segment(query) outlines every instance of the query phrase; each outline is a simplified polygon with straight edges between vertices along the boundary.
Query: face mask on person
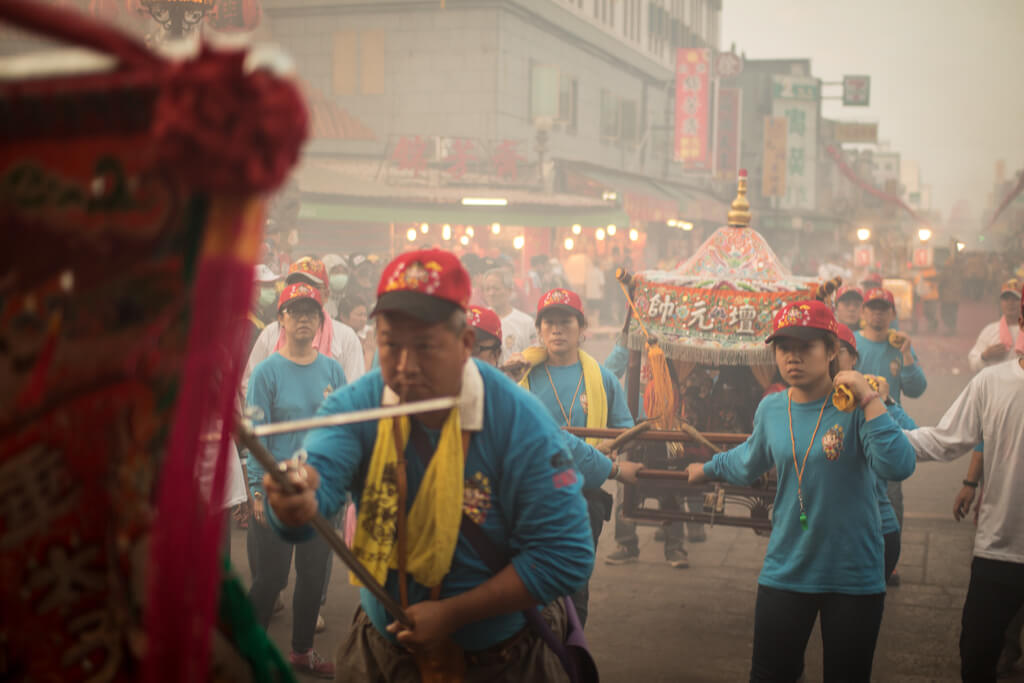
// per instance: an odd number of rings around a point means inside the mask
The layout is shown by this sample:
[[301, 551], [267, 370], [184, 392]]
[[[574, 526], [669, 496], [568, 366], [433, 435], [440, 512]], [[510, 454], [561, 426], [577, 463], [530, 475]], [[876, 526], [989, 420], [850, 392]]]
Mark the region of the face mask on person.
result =
[[348, 280], [348, 275], [341, 273], [330, 274], [329, 283], [330, 281], [330, 289], [334, 292], [339, 292], [346, 287]]
[[262, 287], [259, 292], [258, 300], [261, 307], [268, 307], [275, 303], [277, 299], [277, 293], [273, 287]]

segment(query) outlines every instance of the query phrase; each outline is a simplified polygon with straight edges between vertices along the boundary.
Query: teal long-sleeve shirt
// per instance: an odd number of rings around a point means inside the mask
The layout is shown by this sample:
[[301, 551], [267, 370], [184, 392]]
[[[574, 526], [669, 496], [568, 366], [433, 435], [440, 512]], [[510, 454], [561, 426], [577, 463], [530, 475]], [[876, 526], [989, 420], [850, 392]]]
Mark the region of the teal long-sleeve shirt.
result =
[[[248, 384], [246, 402], [255, 416], [253, 424], [273, 423], [312, 417], [329, 394], [346, 383], [344, 371], [335, 359], [319, 354], [313, 363], [302, 365], [287, 359], [279, 353], [274, 353], [256, 366]], [[306, 432], [290, 432], [259, 438], [278, 462], [289, 459], [301, 448]], [[248, 483], [253, 491], [262, 491], [263, 467], [251, 456], [247, 461]]]
[[860, 332], [856, 332], [857, 350], [859, 358], [857, 370], [865, 374], [877, 375], [885, 378], [890, 385], [890, 395], [896, 403], [900, 403], [902, 393], [911, 398], [919, 398], [927, 389], [927, 381], [916, 354], [911, 348], [914, 363], [905, 366], [901, 352], [886, 341], [876, 342], [869, 340]]
[[[582, 365], [578, 363], [570, 366], [548, 366], [547, 370], [552, 374], [550, 381], [543, 365], [531, 370], [529, 385], [530, 392], [535, 396], [559, 426], [567, 426], [563, 409], [571, 416], [573, 427], [585, 427], [587, 423], [585, 384], [581, 384]], [[568, 448], [577, 467], [584, 476], [584, 489], [600, 488], [610, 473], [613, 465], [609, 458], [581, 439], [566, 434]], [[628, 428], [634, 426], [634, 422], [626, 404], [624, 392], [619, 382], [609, 370], [602, 366], [601, 371], [608, 407], [607, 428]]]
[[[595, 552], [584, 500], [580, 494], [582, 479], [573, 464], [561, 431], [536, 401], [497, 370], [474, 359], [484, 385], [483, 429], [472, 434], [465, 464], [466, 500], [465, 509], [509, 560], [530, 593], [543, 605], [577, 590], [589, 578]], [[304, 443], [311, 463], [322, 479], [316, 494], [319, 512], [328, 518], [337, 512], [350, 491], [358, 508], [377, 433], [376, 421], [311, 430]], [[494, 576], [460, 534], [450, 570], [441, 585], [441, 598], [466, 592]], [[465, 626], [452, 636], [467, 651], [483, 650], [514, 635], [526, 624], [521, 612], [496, 616]], [[379, 371], [373, 371], [329, 397], [318, 413], [322, 415], [379, 407], [385, 383]], [[409, 508], [418, 494], [425, 470], [411, 443], [406, 450]], [[361, 605], [383, 637], [394, 640], [385, 630], [391, 619], [379, 602], [365, 589], [361, 591]], [[290, 541], [310, 537], [310, 528], [285, 528], [270, 514], [271, 523]], [[411, 604], [429, 599], [429, 588], [409, 579], [409, 597]], [[395, 599], [399, 598], [398, 572], [389, 570], [385, 586]], [[428, 435], [435, 441], [439, 433], [428, 430]]]
[[[881, 518], [883, 535], [900, 531], [899, 523], [887, 491], [887, 482], [883, 479], [876, 476], [876, 494], [878, 498]], [[887, 411], [901, 429], [916, 429], [916, 424], [898, 403], [894, 403], [887, 407]]]
[[[884, 552], [879, 505], [875, 489], [879, 478], [898, 481], [910, 476], [915, 467], [915, 453], [891, 415], [883, 414], [868, 422], [859, 408], [848, 414], [835, 409], [829, 397], [806, 403], [791, 403], [797, 459], [802, 464], [805, 451], [811, 446], [800, 486], [806, 509], [808, 530], [801, 529], [797, 475], [787, 413], [788, 391], [765, 396], [756, 411], [752, 435], [745, 443], [715, 456], [704, 468], [709, 477], [747, 486], [774, 466], [778, 474], [778, 486], [773, 513], [773, 528], [759, 580], [760, 585], [803, 593], [875, 594], [885, 592], [883, 560]], [[819, 414], [823, 414], [816, 438], [810, 443]]]

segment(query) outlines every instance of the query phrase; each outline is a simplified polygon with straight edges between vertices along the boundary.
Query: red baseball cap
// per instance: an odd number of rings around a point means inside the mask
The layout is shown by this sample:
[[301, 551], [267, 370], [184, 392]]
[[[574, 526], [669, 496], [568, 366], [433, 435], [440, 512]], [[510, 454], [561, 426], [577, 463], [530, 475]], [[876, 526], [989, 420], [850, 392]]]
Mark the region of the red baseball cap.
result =
[[806, 340], [819, 337], [821, 332], [838, 335], [838, 324], [830, 307], [818, 300], [808, 300], [795, 302], [788, 304], [775, 314], [773, 321], [773, 332], [764, 342], [770, 343], [781, 337], [793, 337]]
[[862, 301], [864, 301], [864, 292], [860, 287], [851, 285], [843, 285], [837, 290], [836, 297], [837, 302], [849, 295], [855, 295]]
[[1006, 281], [1002, 284], [1000, 297], [1007, 295], [1011, 295], [1020, 298], [1024, 298], [1024, 291], [1022, 291], [1022, 283], [1015, 278]]
[[467, 323], [471, 326], [495, 338], [500, 341], [503, 339], [502, 332], [501, 321], [498, 315], [491, 309], [486, 307], [475, 305], [471, 305], [467, 310]]
[[840, 341], [845, 343], [851, 347], [855, 352], [857, 349], [857, 345], [855, 336], [850, 328], [844, 324], [837, 322], [837, 335]]
[[538, 321], [543, 313], [549, 310], [556, 310], [560, 309], [578, 315], [582, 321], [584, 315], [581, 298], [576, 293], [570, 290], [562, 288], [556, 288], [545, 293], [539, 300], [537, 310], [537, 317]]
[[377, 290], [378, 299], [370, 317], [387, 312], [401, 312], [428, 323], [436, 323], [445, 320], [456, 310], [467, 310], [471, 293], [471, 281], [468, 273], [454, 253], [438, 249], [425, 249], [405, 253], [392, 260], [384, 269]]
[[299, 259], [290, 265], [286, 279], [286, 283], [290, 284], [298, 282], [306, 282], [317, 287], [326, 287], [328, 280], [327, 270], [323, 262], [317, 259], [310, 257], [304, 257]]
[[893, 294], [888, 290], [878, 287], [867, 290], [865, 297], [865, 304], [881, 301], [886, 303], [895, 310], [895, 303]]
[[279, 299], [278, 310], [279, 312], [288, 304], [301, 299], [311, 299], [322, 307], [322, 298], [320, 292], [316, 287], [304, 282], [296, 282], [286, 286], [282, 291]]

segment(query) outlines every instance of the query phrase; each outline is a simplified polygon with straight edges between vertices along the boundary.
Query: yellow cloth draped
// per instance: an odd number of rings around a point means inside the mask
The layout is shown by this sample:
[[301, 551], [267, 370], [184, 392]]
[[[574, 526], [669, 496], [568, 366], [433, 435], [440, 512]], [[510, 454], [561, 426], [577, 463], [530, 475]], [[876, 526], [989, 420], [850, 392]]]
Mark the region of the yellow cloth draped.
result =
[[[586, 428], [603, 428], [607, 426], [608, 410], [608, 401], [604, 386], [600, 365], [595, 359], [584, 351], [580, 350], [578, 352], [582, 368], [587, 404], [587, 417]], [[522, 354], [529, 365], [531, 370], [547, 362], [548, 355], [546, 349], [541, 346], [534, 346], [524, 350]], [[529, 390], [530, 386], [529, 381], [530, 371], [528, 371], [520, 381], [520, 385]], [[600, 439], [587, 439], [588, 443], [595, 446], [603, 440]]]
[[[453, 409], [446, 420], [435, 452], [428, 466], [407, 518], [407, 572], [420, 584], [429, 587], [439, 585], [450, 568], [458, 537], [464, 498], [464, 455], [459, 409]], [[358, 510], [358, 521], [352, 550], [379, 583], [385, 583], [388, 569], [398, 569], [397, 534], [398, 491], [396, 478], [397, 458], [393, 419], [379, 420], [377, 436]], [[399, 420], [399, 431], [403, 446], [409, 442], [410, 418], [402, 416]], [[361, 585], [357, 578], [350, 572], [350, 584]]]

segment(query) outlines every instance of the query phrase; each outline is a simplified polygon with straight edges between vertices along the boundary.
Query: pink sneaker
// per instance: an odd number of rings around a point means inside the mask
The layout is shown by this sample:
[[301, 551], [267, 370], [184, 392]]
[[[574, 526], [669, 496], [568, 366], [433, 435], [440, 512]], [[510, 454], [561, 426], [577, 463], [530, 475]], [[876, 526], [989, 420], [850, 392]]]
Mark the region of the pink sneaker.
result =
[[301, 654], [292, 651], [289, 657], [290, 664], [295, 671], [327, 679], [333, 679], [335, 671], [335, 667], [333, 663], [322, 659], [315, 650], [311, 649], [307, 653]]

